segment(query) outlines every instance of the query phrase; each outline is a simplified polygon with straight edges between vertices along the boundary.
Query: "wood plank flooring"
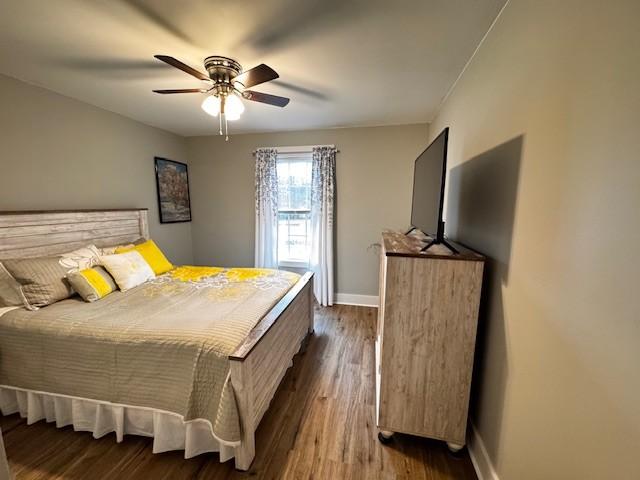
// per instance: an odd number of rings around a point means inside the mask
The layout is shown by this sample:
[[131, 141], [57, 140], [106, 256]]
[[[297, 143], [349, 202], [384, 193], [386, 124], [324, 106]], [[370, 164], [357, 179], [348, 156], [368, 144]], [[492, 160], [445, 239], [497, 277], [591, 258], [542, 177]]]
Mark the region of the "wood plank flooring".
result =
[[385, 446], [378, 442], [375, 424], [374, 337], [377, 312], [374, 308], [336, 306], [329, 308], [316, 308], [316, 329], [305, 353], [296, 357], [257, 432], [255, 461], [247, 474], [235, 471], [232, 461], [220, 464], [217, 454], [206, 454], [185, 461], [181, 451], [152, 455], [151, 439], [126, 435], [123, 443], [117, 444], [113, 433], [95, 441], [90, 433], [76, 432], [70, 427], [59, 429], [42, 421], [28, 427], [18, 415], [0, 417], [0, 423], [11, 468], [16, 479], [209, 479], [216, 480], [252, 477], [263, 479], [398, 479], [455, 480], [476, 479], [468, 454], [450, 455], [444, 443], [403, 435], [396, 435], [392, 444]]

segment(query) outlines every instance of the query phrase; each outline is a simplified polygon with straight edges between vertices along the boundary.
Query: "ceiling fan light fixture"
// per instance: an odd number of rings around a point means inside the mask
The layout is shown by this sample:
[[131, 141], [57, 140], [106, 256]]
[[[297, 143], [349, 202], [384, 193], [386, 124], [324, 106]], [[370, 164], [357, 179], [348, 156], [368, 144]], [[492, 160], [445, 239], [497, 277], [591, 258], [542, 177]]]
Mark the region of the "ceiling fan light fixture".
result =
[[279, 78], [277, 72], [267, 65], [262, 64], [245, 71], [237, 61], [228, 57], [218, 56], [210, 56], [204, 59], [205, 74], [174, 58], [166, 55], [155, 55], [156, 58], [206, 83], [203, 88], [152, 90], [156, 93], [161, 94], [194, 93], [209, 93], [202, 103], [201, 108], [209, 115], [219, 118], [220, 134], [228, 133], [227, 122], [238, 120], [245, 109], [243, 100], [252, 101], [284, 108], [289, 102], [288, 98], [249, 90], [247, 89]]
[[220, 99], [212, 95], [211, 95], [206, 97], [202, 103], [201, 108], [208, 114], [212, 116], [217, 117], [220, 111]]
[[244, 112], [245, 108], [244, 104], [238, 96], [234, 94], [232, 94], [227, 97], [225, 104], [225, 114], [228, 120], [235, 120], [239, 119], [241, 114]]

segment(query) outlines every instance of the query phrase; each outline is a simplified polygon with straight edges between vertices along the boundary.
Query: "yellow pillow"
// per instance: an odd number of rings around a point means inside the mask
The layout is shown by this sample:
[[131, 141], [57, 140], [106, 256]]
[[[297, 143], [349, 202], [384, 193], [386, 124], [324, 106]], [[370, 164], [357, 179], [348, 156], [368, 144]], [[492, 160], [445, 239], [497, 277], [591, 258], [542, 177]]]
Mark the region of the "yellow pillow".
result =
[[149, 240], [141, 244], [133, 246], [127, 246], [117, 247], [115, 253], [118, 254], [133, 251], [139, 252], [144, 259], [149, 265], [156, 275], [159, 275], [167, 272], [173, 269], [174, 267], [167, 259], [153, 240]]

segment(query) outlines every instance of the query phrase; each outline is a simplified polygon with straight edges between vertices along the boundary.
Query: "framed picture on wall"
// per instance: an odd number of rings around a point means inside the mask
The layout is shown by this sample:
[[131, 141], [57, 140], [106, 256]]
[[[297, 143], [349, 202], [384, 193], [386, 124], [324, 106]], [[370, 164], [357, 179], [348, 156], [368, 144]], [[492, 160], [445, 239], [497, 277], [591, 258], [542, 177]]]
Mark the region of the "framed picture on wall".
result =
[[158, 157], [155, 157], [155, 167], [160, 223], [168, 223], [187, 222], [191, 221], [190, 195], [189, 191], [188, 168], [186, 164]]

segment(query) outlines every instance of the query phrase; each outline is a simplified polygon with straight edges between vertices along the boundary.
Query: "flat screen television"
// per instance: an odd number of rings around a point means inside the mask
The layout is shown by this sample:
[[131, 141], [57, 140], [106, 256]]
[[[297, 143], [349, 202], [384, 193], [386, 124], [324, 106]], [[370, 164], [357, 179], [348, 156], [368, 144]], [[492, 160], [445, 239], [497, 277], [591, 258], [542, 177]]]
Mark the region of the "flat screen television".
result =
[[446, 173], [447, 147], [449, 130], [447, 126], [418, 157], [415, 162], [414, 171], [413, 193], [411, 219], [411, 231], [418, 229], [430, 237], [431, 241], [424, 247], [423, 251], [435, 244], [444, 244], [455, 253], [458, 252], [444, 240], [444, 231], [443, 210]]

